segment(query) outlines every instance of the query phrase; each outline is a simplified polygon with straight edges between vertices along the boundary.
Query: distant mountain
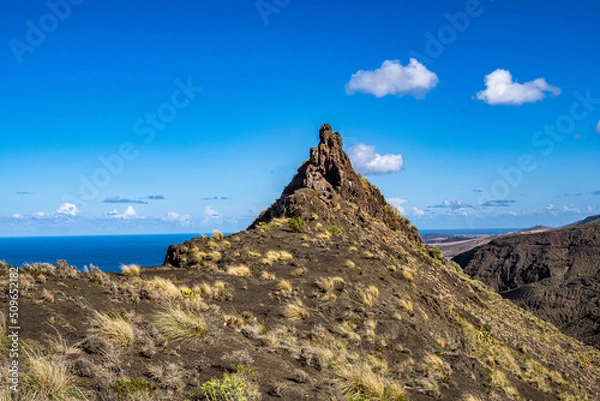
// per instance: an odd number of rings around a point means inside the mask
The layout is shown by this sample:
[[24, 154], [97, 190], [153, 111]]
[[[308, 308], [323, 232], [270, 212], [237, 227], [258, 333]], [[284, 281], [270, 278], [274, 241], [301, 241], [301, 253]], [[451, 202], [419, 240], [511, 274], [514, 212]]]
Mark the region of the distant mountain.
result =
[[528, 309], [538, 316], [553, 323], [565, 333], [600, 348], [600, 222], [600, 216], [593, 216], [564, 228], [538, 233], [503, 236], [495, 239], [486, 244], [456, 256], [453, 260], [462, 266], [466, 273], [499, 291], [501, 295]]
[[598, 222], [600, 222], [600, 215], [593, 215], [595, 216], [590, 216], [584, 219], [568, 225], [564, 227], [572, 227], [584, 225], [593, 223]]

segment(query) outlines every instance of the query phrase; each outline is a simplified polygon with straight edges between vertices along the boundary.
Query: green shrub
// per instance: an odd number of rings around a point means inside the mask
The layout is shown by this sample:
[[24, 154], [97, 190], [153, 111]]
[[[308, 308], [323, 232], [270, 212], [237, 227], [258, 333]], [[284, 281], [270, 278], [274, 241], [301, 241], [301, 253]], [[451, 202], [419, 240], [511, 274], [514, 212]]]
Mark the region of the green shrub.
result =
[[301, 233], [305, 232], [305, 223], [303, 219], [299, 217], [293, 217], [288, 220], [288, 224], [290, 228], [293, 232], [300, 233]]
[[337, 236], [341, 235], [342, 231], [342, 229], [340, 225], [336, 222], [334, 221], [326, 228], [327, 232], [333, 236], [337, 237]]
[[242, 376], [234, 374], [225, 373], [222, 379], [213, 379], [204, 383], [201, 387], [201, 389], [208, 401], [245, 401], [258, 400], [261, 394], [257, 389], [255, 385]]
[[443, 260], [443, 253], [441, 249], [437, 248], [429, 248], [428, 252], [430, 256], [438, 260]]
[[266, 231], [269, 227], [269, 224], [265, 222], [259, 222], [258, 224], [258, 228], [262, 231]]

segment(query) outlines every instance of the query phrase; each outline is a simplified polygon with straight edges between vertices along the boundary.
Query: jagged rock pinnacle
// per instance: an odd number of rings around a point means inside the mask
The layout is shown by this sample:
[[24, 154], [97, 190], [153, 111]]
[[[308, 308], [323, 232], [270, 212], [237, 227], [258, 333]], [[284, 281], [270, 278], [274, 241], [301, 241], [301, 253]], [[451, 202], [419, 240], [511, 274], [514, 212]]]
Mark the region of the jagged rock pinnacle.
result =
[[309, 160], [303, 163], [294, 177], [283, 191], [282, 195], [251, 224], [249, 228], [253, 228], [262, 222], [268, 222], [275, 218], [284, 217], [300, 217], [308, 219], [315, 215], [336, 220], [343, 219], [352, 226], [376, 219], [383, 222], [392, 230], [402, 230], [410, 239], [420, 242], [420, 238], [415, 228], [393, 208], [385, 200], [378, 189], [355, 171], [348, 156], [344, 151], [341, 134], [333, 131], [329, 124], [323, 124], [319, 131], [320, 142], [317, 147], [311, 148]]

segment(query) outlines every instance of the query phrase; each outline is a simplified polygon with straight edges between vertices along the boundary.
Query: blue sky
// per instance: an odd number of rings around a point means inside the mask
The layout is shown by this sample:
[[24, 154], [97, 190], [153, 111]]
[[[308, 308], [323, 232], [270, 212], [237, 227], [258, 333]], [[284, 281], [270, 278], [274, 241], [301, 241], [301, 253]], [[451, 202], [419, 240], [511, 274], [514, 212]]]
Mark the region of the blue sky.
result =
[[345, 147], [357, 167], [420, 228], [526, 227], [538, 224], [559, 225], [600, 213], [600, 157], [599, 3], [589, 0], [576, 3], [488, 0], [413, 2], [304, 1], [286, 0], [198, 2], [189, 0], [130, 2], [75, 0], [25, 1], [7, 6], [1, 18], [0, 33], [3, 38], [0, 125], [0, 235], [41, 235], [147, 233], [233, 231], [245, 228], [258, 213], [276, 199], [318, 140], [318, 127], [327, 121], [343, 135]]

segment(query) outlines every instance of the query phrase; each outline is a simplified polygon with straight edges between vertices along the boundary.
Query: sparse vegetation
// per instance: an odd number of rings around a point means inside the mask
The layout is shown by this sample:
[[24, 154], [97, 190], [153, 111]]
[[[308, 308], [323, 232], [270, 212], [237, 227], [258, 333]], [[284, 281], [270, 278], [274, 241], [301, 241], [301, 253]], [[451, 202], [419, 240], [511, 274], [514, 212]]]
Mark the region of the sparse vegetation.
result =
[[308, 318], [309, 314], [302, 302], [299, 300], [294, 303], [290, 303], [285, 306], [283, 310], [282, 315], [285, 319], [293, 321]]
[[362, 292], [362, 302], [366, 305], [370, 307], [374, 305], [375, 301], [379, 296], [379, 291], [377, 287], [373, 286], [370, 286]]
[[116, 346], [126, 348], [131, 347], [135, 339], [133, 326], [130, 320], [126, 318], [125, 314], [121, 313], [113, 312], [106, 314], [95, 311], [91, 320], [92, 324], [92, 332], [104, 338]]
[[37, 351], [30, 351], [26, 353], [25, 364], [25, 371], [22, 379], [23, 383], [23, 399], [30, 401], [44, 401], [48, 400], [65, 401], [81, 401], [89, 399], [86, 393], [81, 389], [75, 376], [68, 371], [66, 360], [59, 356], [46, 356]]
[[227, 273], [231, 275], [244, 277], [248, 277], [252, 276], [251, 270], [248, 266], [241, 264], [240, 265], [230, 266], [227, 269]]
[[298, 217], [293, 217], [288, 220], [289, 229], [290, 228], [293, 232], [298, 233], [304, 233], [305, 231], [305, 222], [302, 218]]
[[339, 377], [339, 381], [342, 392], [350, 399], [355, 401], [362, 400], [401, 401], [406, 401], [405, 393], [401, 386], [386, 377], [376, 373], [367, 365], [355, 366], [357, 365], [341, 366], [336, 370]]
[[263, 259], [261, 259], [261, 262], [266, 265], [271, 265], [278, 262], [288, 262], [293, 260], [293, 255], [286, 251], [268, 251]]
[[260, 393], [254, 384], [244, 377], [240, 375], [236, 374], [225, 373], [222, 379], [213, 379], [205, 383], [201, 386], [201, 390], [208, 401], [247, 401], [258, 400], [260, 397]]
[[278, 282], [277, 289], [278, 291], [284, 293], [291, 293], [293, 289], [291, 283], [287, 280], [284, 279]]
[[176, 307], [170, 306], [164, 311], [159, 313], [155, 321], [156, 326], [161, 333], [167, 338], [171, 340], [187, 342], [205, 337], [208, 333], [208, 327], [203, 317], [196, 312], [189, 311]]
[[131, 264], [127, 265], [121, 265], [122, 274], [126, 276], [139, 276], [141, 270], [139, 266], [134, 264]]
[[223, 240], [224, 236], [222, 232], [218, 230], [214, 229], [216, 230], [213, 230], [213, 238], [217, 240]]
[[443, 253], [441, 249], [437, 248], [429, 248], [428, 251], [429, 255], [435, 259], [440, 260], [440, 261], [444, 259]]
[[300, 267], [295, 269], [290, 272], [290, 275], [293, 276], [297, 277], [305, 275], [308, 270], [306, 267]]

